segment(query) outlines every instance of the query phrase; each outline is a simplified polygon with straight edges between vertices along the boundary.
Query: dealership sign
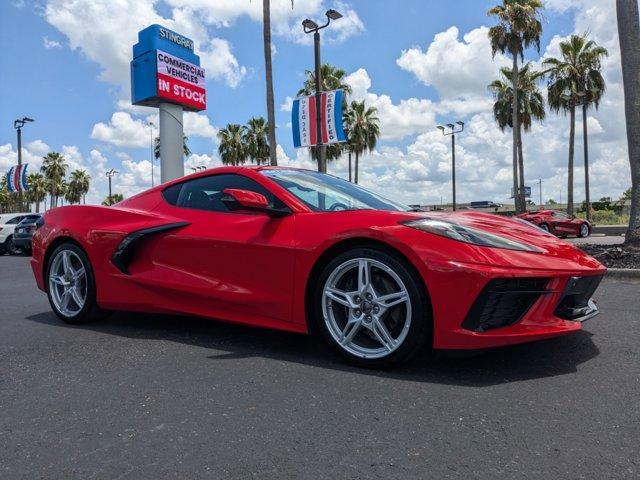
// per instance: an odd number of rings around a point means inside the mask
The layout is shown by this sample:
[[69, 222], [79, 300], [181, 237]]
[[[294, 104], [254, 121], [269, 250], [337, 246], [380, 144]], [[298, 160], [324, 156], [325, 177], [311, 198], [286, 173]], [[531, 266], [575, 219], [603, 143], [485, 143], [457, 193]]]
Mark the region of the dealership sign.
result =
[[7, 187], [10, 192], [19, 192], [28, 190], [28, 185], [26, 179], [26, 171], [29, 164], [24, 164], [20, 165], [17, 165], [10, 168], [7, 174]]
[[344, 93], [341, 89], [321, 93], [320, 98], [321, 128], [321, 142], [318, 142], [316, 115], [316, 100], [315, 95], [296, 98], [293, 102], [292, 111], [292, 125], [294, 148], [315, 146], [319, 143], [328, 145], [347, 141], [342, 124], [342, 105]]
[[193, 41], [159, 25], [152, 25], [138, 33], [139, 42], [133, 47], [133, 60], [131, 64], [132, 94], [132, 104], [137, 105], [156, 107], [163, 102], [173, 103], [181, 106], [186, 110], [199, 111], [206, 109], [205, 71], [200, 65], [200, 57], [193, 52], [194, 46]]

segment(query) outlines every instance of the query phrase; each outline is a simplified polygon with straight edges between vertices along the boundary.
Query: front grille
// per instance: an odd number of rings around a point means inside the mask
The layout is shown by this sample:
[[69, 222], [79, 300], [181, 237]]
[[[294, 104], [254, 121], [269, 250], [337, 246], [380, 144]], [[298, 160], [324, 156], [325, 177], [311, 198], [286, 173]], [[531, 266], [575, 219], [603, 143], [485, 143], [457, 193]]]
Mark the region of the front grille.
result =
[[512, 325], [521, 320], [541, 295], [548, 293], [546, 289], [548, 278], [509, 278], [507, 279], [496, 279], [489, 281], [471, 307], [462, 325], [466, 329], [478, 332], [482, 332], [490, 329]]
[[571, 277], [568, 281], [562, 296], [554, 312], [557, 317], [568, 320], [573, 320], [590, 315], [594, 307], [588, 303], [595, 292], [601, 281], [604, 276], [589, 276], [587, 277]]

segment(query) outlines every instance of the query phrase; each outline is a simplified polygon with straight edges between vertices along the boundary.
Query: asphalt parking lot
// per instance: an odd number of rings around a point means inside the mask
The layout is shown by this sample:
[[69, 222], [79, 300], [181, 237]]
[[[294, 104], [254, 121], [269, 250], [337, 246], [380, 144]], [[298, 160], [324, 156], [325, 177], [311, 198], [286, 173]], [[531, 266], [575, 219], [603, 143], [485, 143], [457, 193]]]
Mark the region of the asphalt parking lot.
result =
[[501, 349], [471, 357], [425, 356], [401, 369], [388, 372], [367, 371], [345, 366], [313, 338], [186, 318], [119, 313], [100, 323], [79, 327], [65, 326], [50, 311], [45, 295], [37, 291], [25, 257], [0, 257], [0, 479], [246, 479], [536, 478], [572, 479], [637, 478], [640, 474], [640, 283], [605, 280], [598, 293], [602, 314], [586, 324], [583, 332], [549, 341]]

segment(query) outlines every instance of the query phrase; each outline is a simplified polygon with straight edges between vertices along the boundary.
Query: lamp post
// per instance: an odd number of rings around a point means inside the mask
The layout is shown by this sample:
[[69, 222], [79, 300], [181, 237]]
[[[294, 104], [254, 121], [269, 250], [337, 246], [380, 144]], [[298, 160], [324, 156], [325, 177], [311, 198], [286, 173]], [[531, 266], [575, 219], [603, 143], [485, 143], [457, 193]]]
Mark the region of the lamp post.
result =
[[436, 126], [441, 132], [444, 136], [451, 136], [452, 142], [452, 199], [453, 211], [456, 211], [456, 188], [455, 165], [455, 135], [464, 131], [464, 122], [458, 120], [455, 125], [450, 123], [445, 126]]
[[120, 172], [113, 168], [106, 172], [106, 176], [108, 177], [108, 182], [109, 192], [108, 201], [110, 207], [113, 204], [112, 197], [112, 177]]
[[150, 159], [152, 168], [151, 185], [152, 189], [154, 186], [154, 170], [155, 152], [153, 138], [153, 129], [155, 126], [155, 124], [149, 120], [148, 125], [150, 128]]
[[542, 179], [539, 179], [538, 183], [539, 185], [539, 208], [542, 208], [542, 183], [543, 183]]
[[335, 10], [331, 9], [326, 11], [327, 22], [322, 25], [318, 25], [314, 20], [306, 19], [302, 22], [303, 29], [305, 34], [314, 33], [315, 83], [316, 131], [316, 147], [318, 163], [318, 172], [326, 172], [326, 146], [322, 145], [321, 110], [321, 80], [320, 41], [320, 35], [319, 30], [327, 27], [332, 20], [336, 20], [342, 18], [342, 14]]
[[[14, 121], [14, 127], [17, 132], [17, 142], [18, 164], [18, 170], [22, 165], [22, 129], [26, 123], [35, 121], [34, 119], [27, 117], [23, 117], [22, 119], [18, 119]], [[22, 212], [23, 206], [23, 194], [22, 189], [19, 189], [18, 194], [18, 210]]]

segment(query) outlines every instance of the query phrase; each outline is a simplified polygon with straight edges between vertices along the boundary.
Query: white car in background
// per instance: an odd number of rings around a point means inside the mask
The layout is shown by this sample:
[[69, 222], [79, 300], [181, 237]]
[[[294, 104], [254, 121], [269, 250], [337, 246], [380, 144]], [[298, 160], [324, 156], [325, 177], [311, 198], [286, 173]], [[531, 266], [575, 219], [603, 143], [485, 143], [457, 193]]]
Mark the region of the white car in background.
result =
[[14, 231], [18, 223], [24, 218], [32, 214], [29, 211], [24, 213], [18, 213], [0, 214], [0, 255], [6, 252], [12, 254], [13, 252], [13, 247], [12, 243]]

